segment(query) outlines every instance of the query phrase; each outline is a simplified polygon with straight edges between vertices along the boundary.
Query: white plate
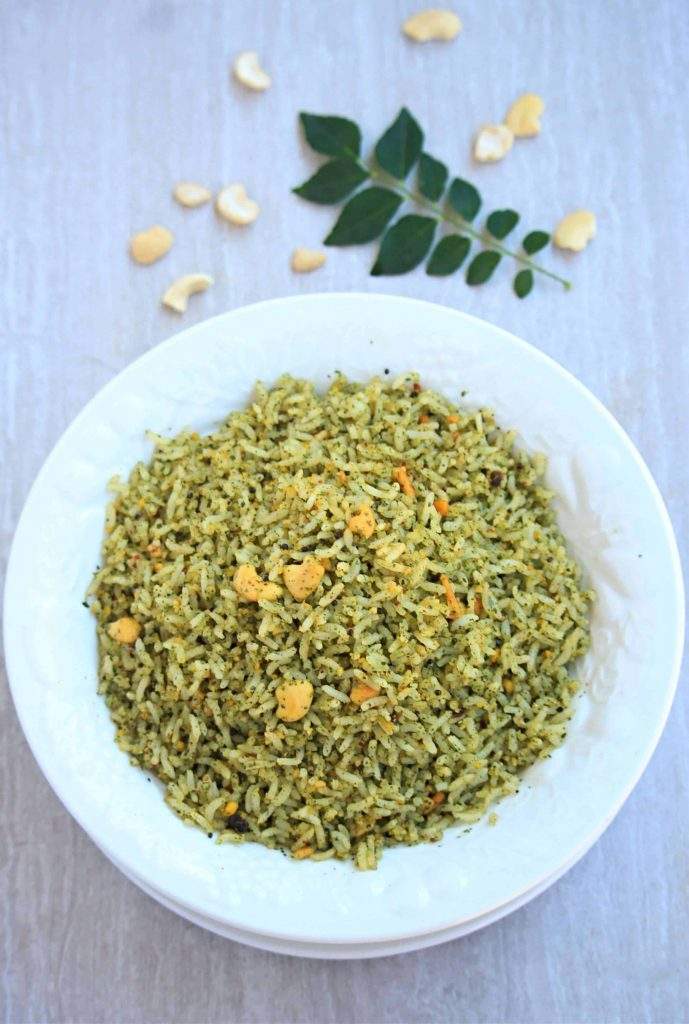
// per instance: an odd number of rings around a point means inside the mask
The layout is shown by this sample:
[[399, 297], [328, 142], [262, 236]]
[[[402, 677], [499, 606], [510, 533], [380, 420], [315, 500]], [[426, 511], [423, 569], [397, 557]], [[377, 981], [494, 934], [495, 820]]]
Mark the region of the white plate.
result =
[[[504, 331], [448, 308], [398, 297], [348, 294], [281, 299], [243, 308], [194, 327], [146, 354], [107, 385], [78, 416], [45, 463], [29, 496], [14, 541], [6, 583], [5, 640], [13, 695], [26, 736], [45, 775], [70, 812], [105, 850], [144, 883], [189, 911], [246, 931], [307, 943], [359, 943], [392, 941], [451, 928], [516, 900], [578, 857], [606, 826], [636, 783], [657, 742], [671, 704], [680, 664], [684, 622], [681, 571], [670, 521], [649, 472], [619, 425], [584, 387], [549, 358]], [[469, 835], [449, 830], [442, 843], [387, 851], [378, 872], [358, 873], [348, 863], [295, 862], [259, 846], [218, 847], [197, 830], [182, 826], [163, 804], [158, 790], [115, 746], [106, 709], [96, 693], [96, 649], [92, 619], [80, 602], [99, 554], [106, 480], [150, 453], [144, 430], [176, 431], [187, 424], [203, 432], [246, 401], [256, 376], [272, 381], [285, 370], [324, 383], [335, 367], [360, 380], [385, 369], [419, 369], [425, 384], [455, 397], [467, 388], [467, 403], [493, 406], [501, 423], [518, 426], [521, 443], [550, 455], [549, 480], [559, 492], [559, 519], [599, 595], [593, 619], [593, 647], [580, 672], [586, 687], [566, 744], [548, 761], [530, 770], [518, 796], [499, 805], [499, 827], [476, 826]]]
[[337, 960], [368, 959], [401, 954], [439, 945], [470, 934], [498, 921], [531, 901], [556, 882], [572, 865], [567, 863], [554, 875], [542, 881], [538, 886], [505, 905], [484, 915], [442, 931], [399, 940], [374, 943], [325, 944], [298, 942], [233, 928], [215, 919], [195, 913], [167, 898], [146, 884], [113, 858], [107, 857], [130, 881], [158, 903], [192, 923], [222, 937], [256, 948], [279, 954], [308, 958]]

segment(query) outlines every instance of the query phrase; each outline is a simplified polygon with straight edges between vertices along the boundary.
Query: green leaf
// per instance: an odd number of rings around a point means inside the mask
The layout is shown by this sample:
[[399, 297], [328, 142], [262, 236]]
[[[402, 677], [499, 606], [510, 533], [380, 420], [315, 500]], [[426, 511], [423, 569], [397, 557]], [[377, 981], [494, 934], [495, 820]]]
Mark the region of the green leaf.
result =
[[519, 220], [519, 214], [510, 209], [495, 210], [489, 215], [486, 221], [486, 227], [489, 233], [496, 239], [501, 240], [505, 238], [514, 228]]
[[449, 173], [447, 167], [441, 162], [423, 151], [420, 157], [418, 169], [418, 190], [425, 197], [434, 202], [440, 199], [444, 191]]
[[432, 254], [426, 269], [427, 274], [434, 276], [447, 276], [457, 271], [464, 261], [470, 249], [471, 240], [463, 235], [451, 234], [442, 238], [435, 248]]
[[396, 275], [403, 274], [413, 269], [423, 261], [430, 250], [438, 221], [432, 218], [411, 213], [400, 218], [384, 235], [376, 261], [371, 271], [371, 276]]
[[342, 210], [334, 227], [325, 240], [325, 244], [331, 246], [342, 246], [366, 243], [376, 238], [381, 234], [403, 201], [403, 197], [389, 189], [375, 186], [363, 190], [350, 199]]
[[[482, 208], [482, 197], [473, 183], [458, 177], [450, 179], [447, 166], [423, 149], [424, 133], [408, 109], [403, 108], [375, 146], [375, 158], [365, 164], [361, 158], [362, 135], [356, 123], [343, 117], [299, 113], [306, 140], [315, 150], [329, 158], [312, 176], [293, 191], [308, 201], [320, 204], [345, 203], [324, 243], [330, 246], [361, 245], [383, 236], [371, 274], [376, 276], [406, 273], [424, 262], [429, 276], [447, 276], [464, 267], [466, 283], [477, 286], [489, 280], [504, 255], [514, 262], [512, 288], [516, 296], [523, 299], [533, 290], [537, 272], [542, 272], [569, 289], [571, 283], [529, 258], [550, 243], [551, 236], [543, 230], [534, 230], [522, 237], [521, 247], [504, 242], [520, 223], [519, 213], [509, 208], [488, 212], [482, 232], [474, 225]], [[422, 212], [395, 217], [406, 199], [416, 202]], [[404, 182], [416, 165], [416, 183], [414, 192], [391, 181]], [[473, 238], [484, 243], [472, 249]], [[441, 225], [445, 236], [436, 230]]]
[[308, 180], [292, 191], [307, 201], [325, 205], [337, 203], [347, 197], [355, 188], [369, 177], [368, 172], [358, 164], [348, 158], [336, 158], [326, 163]]
[[533, 287], [534, 281], [533, 272], [529, 269], [523, 269], [516, 274], [513, 283], [513, 289], [518, 298], [524, 298], [529, 294]]
[[448, 200], [451, 207], [467, 222], [473, 221], [481, 206], [481, 198], [477, 189], [470, 183], [460, 178], [455, 178], [452, 183], [448, 195]]
[[490, 250], [484, 250], [474, 257], [469, 266], [466, 273], [466, 283], [473, 286], [483, 284], [491, 277], [501, 258], [500, 253]]
[[547, 245], [550, 240], [550, 236], [547, 232], [539, 230], [534, 230], [525, 236], [522, 243], [522, 247], [527, 254], [531, 255], [543, 249]]
[[361, 148], [361, 133], [359, 128], [353, 121], [337, 116], [322, 116], [303, 112], [299, 115], [306, 140], [312, 149], [319, 153], [330, 156], [344, 156], [359, 157]]
[[379, 140], [375, 148], [376, 159], [380, 167], [395, 178], [401, 180], [405, 178], [420, 156], [423, 144], [423, 133], [419, 125], [407, 109], [403, 108], [396, 119]]

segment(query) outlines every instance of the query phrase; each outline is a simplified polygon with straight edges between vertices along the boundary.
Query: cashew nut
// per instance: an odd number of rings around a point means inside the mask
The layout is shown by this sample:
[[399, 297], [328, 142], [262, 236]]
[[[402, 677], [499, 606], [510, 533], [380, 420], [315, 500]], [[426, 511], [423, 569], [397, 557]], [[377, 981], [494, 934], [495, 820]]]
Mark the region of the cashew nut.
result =
[[234, 575], [233, 586], [240, 598], [246, 601], [253, 602], [264, 600], [272, 601], [276, 600], [280, 593], [280, 589], [275, 583], [268, 583], [261, 580], [254, 566], [247, 563], [238, 567]]
[[173, 234], [166, 227], [155, 225], [148, 229], [138, 233], [130, 239], [130, 253], [133, 260], [142, 265], [149, 265], [163, 257], [170, 249], [174, 240]]
[[596, 217], [592, 212], [585, 210], [579, 210], [566, 215], [559, 223], [554, 233], [553, 240], [555, 245], [562, 249], [566, 249], [577, 252], [583, 250], [587, 244], [596, 234]]
[[134, 619], [128, 616], [125, 616], [111, 623], [108, 627], [108, 633], [111, 638], [117, 642], [123, 644], [131, 645], [137, 640], [141, 633], [141, 625]]
[[370, 538], [374, 533], [376, 526], [376, 522], [374, 514], [370, 507], [362, 504], [357, 513], [350, 518], [347, 525], [352, 533], [358, 534], [366, 539]]
[[479, 130], [474, 143], [474, 159], [479, 162], [495, 162], [501, 160], [512, 147], [514, 138], [512, 130], [504, 124], [486, 124]]
[[510, 107], [505, 118], [505, 124], [513, 133], [514, 137], [532, 137], [538, 135], [541, 129], [540, 117], [544, 109], [544, 103], [541, 97], [532, 93], [525, 93], [517, 98]]
[[213, 283], [213, 277], [198, 273], [184, 276], [174, 281], [164, 294], [162, 298], [162, 304], [168, 308], [180, 314], [187, 310], [189, 297], [193, 294], [204, 291]]
[[310, 708], [313, 698], [313, 685], [308, 680], [288, 680], [278, 686], [275, 693], [278, 704], [277, 717], [286, 722], [294, 722], [304, 717]]
[[292, 254], [291, 263], [292, 270], [299, 273], [310, 272], [319, 268], [325, 264], [326, 260], [326, 253], [301, 247], [295, 249]]
[[272, 85], [272, 80], [260, 65], [258, 54], [254, 51], [246, 51], [239, 54], [235, 60], [233, 67], [234, 74], [237, 80], [244, 86], [255, 91], [265, 91]]
[[357, 682], [352, 687], [349, 694], [350, 701], [356, 704], [360, 705], [364, 702], [378, 695], [379, 691], [365, 683]]
[[204, 204], [212, 198], [212, 192], [204, 186], [194, 182], [184, 181], [177, 183], [173, 191], [173, 197], [180, 205], [190, 208], [194, 208]]
[[244, 185], [240, 183], [234, 183], [222, 189], [216, 199], [216, 210], [224, 219], [234, 224], [244, 226], [249, 224], [256, 220], [260, 212], [260, 207], [255, 201], [249, 198]]
[[461, 20], [454, 12], [446, 9], [426, 9], [408, 18], [403, 25], [403, 30], [406, 35], [416, 42], [426, 42], [434, 40], [450, 41], [458, 35], [462, 28]]
[[422, 806], [422, 813], [425, 815], [429, 814], [436, 808], [446, 801], [446, 794], [443, 792], [436, 792], [425, 800]]
[[300, 848], [293, 853], [293, 857], [298, 860], [305, 859], [313, 855], [314, 849], [310, 846], [307, 845]]
[[325, 572], [324, 568], [317, 560], [307, 559], [303, 564], [286, 566], [283, 570], [283, 578], [287, 588], [296, 600], [302, 601], [317, 589]]

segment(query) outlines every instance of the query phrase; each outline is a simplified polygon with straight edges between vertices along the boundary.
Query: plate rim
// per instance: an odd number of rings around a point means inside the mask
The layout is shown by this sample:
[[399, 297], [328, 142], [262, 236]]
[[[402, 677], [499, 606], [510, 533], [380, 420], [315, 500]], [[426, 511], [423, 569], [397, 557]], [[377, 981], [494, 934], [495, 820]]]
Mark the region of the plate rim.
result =
[[[568, 871], [599, 838], [619, 812], [646, 769], [662, 735], [676, 692], [683, 656], [685, 621], [685, 595], [681, 561], [671, 520], [661, 493], [650, 471], [634, 443], [614, 416], [588, 388], [554, 358], [513, 333], [484, 319], [446, 305], [401, 295], [376, 292], [339, 292], [335, 291], [277, 297], [237, 307], [181, 330], [149, 349], [123, 368], [101, 387], [81, 409], [56, 441], [40, 468], [26, 497], [15, 530], [9, 556], [4, 588], [3, 629], [9, 687], [16, 712], [29, 747], [44, 776], [61, 803], [95, 843], [102, 846], [82, 820], [76, 800], [62, 791], [59, 775], [35, 749], [31, 737], [31, 727], [24, 714], [18, 692], [11, 680], [19, 675], [18, 665], [20, 658], [10, 634], [10, 622], [14, 613], [11, 602], [18, 546], [17, 541], [27, 509], [43, 477], [93, 406], [107, 396], [124, 374], [143, 367], [167, 349], [207, 330], [211, 325], [234, 316], [286, 304], [306, 304], [339, 301], [396, 303], [439, 310], [499, 335], [506, 342], [546, 365], [585, 398], [607, 422], [641, 473], [661, 524], [671, 564], [677, 620], [671, 669], [658, 722], [623, 791], [609, 815], [586, 835], [556, 866], [566, 863]], [[324, 945], [369, 942], [383, 942], [432, 934], [471, 919], [454, 915], [444, 923], [426, 928], [390, 932], [365, 939], [329, 938], [315, 940]], [[202, 906], [183, 899], [161, 886], [158, 890], [170, 899], [196, 913], [206, 913]], [[515, 890], [509, 899], [485, 908], [484, 914], [519, 897], [542, 882], [542, 876], [529, 885]], [[294, 931], [262, 928], [255, 933], [300, 942]], [[241, 929], [243, 925], [225, 915], [222, 919], [229, 925]], [[314, 942], [313, 936], [304, 935], [301, 941]]]
[[[305, 959], [344, 960], [361, 960], [403, 955], [427, 949], [466, 937], [494, 924], [524, 908], [535, 899], [544, 894], [575, 866], [575, 862], [568, 862], [555, 872], [521, 895], [477, 917], [471, 918], [447, 929], [420, 934], [395, 940], [341, 943], [314, 942], [300, 943], [294, 939], [279, 939], [262, 931], [234, 928], [217, 919], [190, 909], [162, 894], [144, 882], [114, 859], [93, 840], [103, 856], [137, 888], [147, 896], [174, 914], [196, 926], [227, 940], [275, 954]], [[294, 946], [309, 945], [310, 949], [282, 948], [279, 942], [292, 942]]]

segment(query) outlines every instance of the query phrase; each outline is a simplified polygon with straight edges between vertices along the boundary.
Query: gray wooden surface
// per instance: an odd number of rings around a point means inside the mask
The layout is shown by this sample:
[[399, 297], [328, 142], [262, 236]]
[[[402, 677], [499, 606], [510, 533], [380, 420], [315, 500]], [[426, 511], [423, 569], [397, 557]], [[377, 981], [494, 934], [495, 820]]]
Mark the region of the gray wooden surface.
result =
[[[686, 556], [688, 531], [689, 344], [688, 340], [689, 8], [684, 0], [456, 0], [466, 28], [455, 44], [414, 47], [399, 34], [400, 22], [416, 5], [410, 0], [5, 0], [0, 6], [0, 529], [3, 560], [29, 485], [50, 448], [81, 406], [119, 369], [179, 327], [261, 298], [306, 291], [374, 288], [432, 299], [474, 312], [514, 331], [560, 360], [603, 400], [632, 435], [661, 486]], [[516, 1021], [535, 1022], [689, 1022], [689, 705], [685, 674], [665, 732], [647, 773], [612, 826], [580, 864], [535, 903], [485, 931], [432, 950], [380, 961], [340, 963], [299, 961], [243, 948], [201, 931], [158, 906], [117, 873], [68, 816], [43, 780], [20, 733], [4, 679], [0, 688], [0, 995], [5, 1021], [212, 1022]], [[296, 136], [297, 110], [357, 114], [370, 141], [405, 102], [426, 126], [429, 147], [460, 173], [472, 173], [490, 203], [517, 206], [529, 225], [549, 227], [566, 210], [587, 205], [599, 215], [599, 237], [579, 258], [547, 257], [572, 275], [576, 288], [568, 295], [547, 283], [522, 304], [511, 296], [506, 278], [472, 292], [459, 279], [431, 280], [421, 272], [398, 280], [367, 278], [370, 255], [360, 250], [332, 252], [325, 270], [297, 279], [287, 267], [292, 246], [316, 244], [332, 220], [330, 211], [308, 206], [288, 193], [313, 165]], [[468, 155], [471, 132], [481, 121], [500, 118], [511, 99], [524, 88], [542, 93], [547, 104], [542, 137], [518, 143], [504, 164], [472, 169]], [[243, 179], [264, 210], [255, 226], [242, 232], [217, 222], [211, 210], [182, 211], [168, 196], [181, 176], [218, 186]], [[164, 261], [150, 268], [133, 267], [125, 252], [129, 233], [158, 221], [175, 230], [178, 244]], [[174, 275], [199, 270], [215, 274], [216, 288], [195, 300], [182, 322], [158, 307], [159, 294]], [[258, 48], [275, 86], [264, 95], [245, 94], [227, 77], [231, 56], [243, 48]]]

